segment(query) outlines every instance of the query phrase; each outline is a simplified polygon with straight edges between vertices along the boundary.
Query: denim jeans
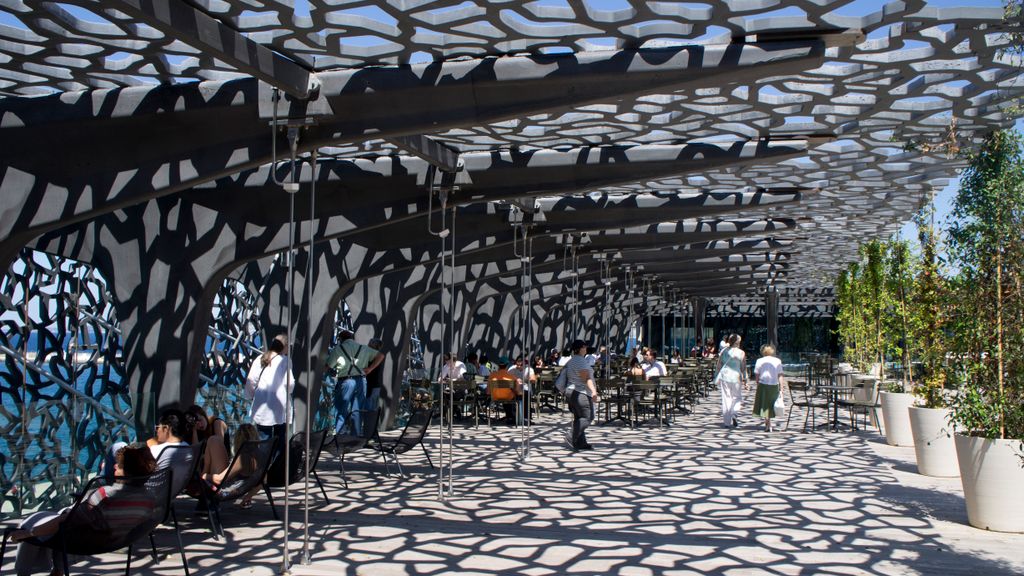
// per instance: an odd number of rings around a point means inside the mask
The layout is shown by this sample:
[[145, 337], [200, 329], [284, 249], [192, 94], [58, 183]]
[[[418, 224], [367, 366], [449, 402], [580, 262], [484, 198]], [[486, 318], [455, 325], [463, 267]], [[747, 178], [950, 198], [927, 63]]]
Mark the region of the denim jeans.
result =
[[[347, 427], [350, 434], [355, 435], [361, 435], [362, 431], [360, 414], [352, 411], [364, 409], [366, 405], [366, 376], [351, 376], [339, 380], [334, 390], [334, 405], [336, 416], [335, 430], [337, 434]], [[347, 420], [351, 413], [351, 423]]]
[[593, 418], [594, 411], [593, 406], [593, 402], [591, 397], [578, 391], [573, 390], [569, 398], [569, 408], [574, 417], [572, 427], [572, 440], [573, 448], [580, 448], [588, 444], [585, 433], [586, 429]]

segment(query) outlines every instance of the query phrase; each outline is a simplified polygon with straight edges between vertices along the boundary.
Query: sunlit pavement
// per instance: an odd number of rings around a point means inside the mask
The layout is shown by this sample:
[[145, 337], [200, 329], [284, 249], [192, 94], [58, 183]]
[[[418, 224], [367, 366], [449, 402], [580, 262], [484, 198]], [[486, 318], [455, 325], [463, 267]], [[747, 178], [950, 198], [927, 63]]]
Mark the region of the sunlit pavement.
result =
[[[337, 460], [326, 454], [318, 467], [332, 501], [326, 503], [315, 486], [310, 490], [308, 565], [303, 564], [304, 531], [301, 484], [294, 487], [290, 516], [291, 571], [295, 574], [525, 574], [529, 575], [582, 574], [658, 575], [663, 574], [1024, 574], [1024, 536], [985, 532], [968, 527], [958, 479], [927, 479], [915, 473], [913, 449], [888, 447], [875, 431], [801, 434], [802, 414], [795, 414], [789, 432], [765, 433], [751, 416], [735, 429], [722, 428], [717, 414], [714, 396], [661, 430], [653, 421], [635, 430], [618, 423], [590, 428], [594, 451], [572, 453], [564, 443], [569, 414], [543, 414], [532, 429], [529, 458], [522, 460], [519, 428], [455, 427], [453, 496], [445, 502], [438, 498], [438, 476], [418, 450], [401, 457], [408, 477], [384, 476], [381, 460], [368, 451], [348, 461], [349, 489], [343, 489]], [[189, 517], [195, 502], [184, 498], [178, 502], [190, 565], [194, 574], [275, 574], [283, 570], [281, 522], [275, 522], [264, 499], [247, 512], [231, 506], [223, 512], [228, 542], [214, 540], [203, 517]], [[155, 565], [147, 547], [134, 553], [132, 572], [136, 574], [182, 574], [172, 532], [164, 528], [157, 535], [161, 561]], [[73, 573], [112, 573], [123, 568], [124, 554], [112, 554], [79, 562]], [[429, 443], [435, 464], [438, 460], [437, 427], [432, 428]]]

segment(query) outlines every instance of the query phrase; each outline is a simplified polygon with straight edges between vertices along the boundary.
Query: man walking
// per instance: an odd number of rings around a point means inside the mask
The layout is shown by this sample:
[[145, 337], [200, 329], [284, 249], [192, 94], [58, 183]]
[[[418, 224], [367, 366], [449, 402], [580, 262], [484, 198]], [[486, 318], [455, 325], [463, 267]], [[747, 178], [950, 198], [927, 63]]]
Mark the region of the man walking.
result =
[[566, 392], [570, 409], [574, 417], [572, 427], [572, 446], [574, 450], [590, 450], [594, 448], [587, 441], [585, 432], [595, 414], [595, 404], [601, 401], [595, 384], [593, 370], [586, 356], [588, 345], [581, 340], [576, 340], [571, 347], [573, 354], [561, 371], [566, 377]]
[[343, 329], [340, 334], [340, 343], [330, 351], [326, 363], [328, 367], [336, 370], [339, 380], [334, 391], [334, 405], [336, 413], [336, 432], [340, 432], [346, 425], [346, 421], [351, 412], [352, 420], [348, 429], [350, 433], [358, 435], [362, 432], [360, 415], [356, 411], [365, 408], [367, 375], [377, 369], [384, 359], [384, 355], [376, 350], [358, 343], [354, 339], [354, 334], [351, 330]]

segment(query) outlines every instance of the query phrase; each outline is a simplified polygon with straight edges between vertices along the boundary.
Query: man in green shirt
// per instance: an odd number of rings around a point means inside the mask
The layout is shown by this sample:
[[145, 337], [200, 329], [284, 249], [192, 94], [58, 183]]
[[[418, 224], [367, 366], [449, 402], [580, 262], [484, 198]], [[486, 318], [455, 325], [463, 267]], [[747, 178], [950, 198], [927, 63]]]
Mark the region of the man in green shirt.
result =
[[[356, 342], [352, 331], [345, 329], [340, 332], [340, 343], [329, 352], [326, 365], [336, 371], [338, 380], [334, 390], [333, 401], [336, 413], [336, 432], [340, 432], [348, 425], [349, 432], [354, 435], [362, 435], [362, 423], [358, 410], [366, 409], [366, 375], [377, 369], [384, 360], [384, 355], [376, 350]], [[347, 421], [351, 413], [351, 423]]]

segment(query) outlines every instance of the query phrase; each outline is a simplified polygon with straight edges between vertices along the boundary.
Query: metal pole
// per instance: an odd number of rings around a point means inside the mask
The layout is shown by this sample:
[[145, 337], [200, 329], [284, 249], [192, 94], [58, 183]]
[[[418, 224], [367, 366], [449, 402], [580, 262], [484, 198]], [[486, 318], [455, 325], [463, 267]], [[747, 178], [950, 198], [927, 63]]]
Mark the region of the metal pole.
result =
[[[289, 242], [287, 267], [287, 289], [285, 293], [286, 308], [286, 332], [288, 344], [287, 348], [288, 366], [291, 366], [293, 335], [293, 319], [292, 315], [293, 307], [294, 282], [295, 218], [295, 194], [298, 190], [297, 159], [298, 128], [294, 126], [288, 126], [288, 138], [291, 150], [291, 181], [286, 189], [289, 195], [289, 224], [288, 228]], [[285, 480], [284, 493], [284, 512], [282, 522], [283, 529], [282, 560], [282, 574], [290, 574], [289, 545], [289, 503], [290, 493], [287, 478], [287, 472], [290, 468], [290, 438], [293, 426], [292, 417], [294, 409], [294, 397], [288, 393], [288, 410], [286, 416], [285, 428], [286, 432], [283, 441]], [[286, 378], [292, 378], [291, 370], [288, 370]]]
[[313, 428], [312, 395], [315, 373], [313, 362], [312, 335], [314, 323], [313, 298], [313, 279], [315, 257], [314, 244], [315, 201], [317, 174], [317, 152], [315, 148], [311, 153], [310, 220], [309, 224], [308, 263], [306, 281], [307, 289], [308, 313], [306, 342], [307, 356], [306, 418], [304, 485], [304, 528], [303, 551], [303, 564], [310, 565], [309, 540], [309, 491], [310, 457], [311, 446], [310, 439]]

